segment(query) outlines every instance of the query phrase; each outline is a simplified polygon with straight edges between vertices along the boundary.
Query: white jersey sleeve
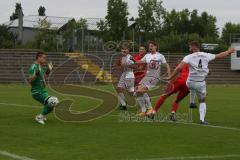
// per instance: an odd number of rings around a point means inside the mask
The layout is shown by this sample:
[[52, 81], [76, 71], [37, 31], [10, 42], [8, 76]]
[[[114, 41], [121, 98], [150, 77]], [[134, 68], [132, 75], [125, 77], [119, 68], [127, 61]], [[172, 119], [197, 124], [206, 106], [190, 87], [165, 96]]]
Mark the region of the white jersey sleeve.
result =
[[146, 57], [147, 53], [140, 61], [142, 63], [146, 63], [146, 59], [148, 59]]
[[216, 57], [216, 55], [215, 54], [207, 53], [206, 52], [207, 58], [209, 62], [215, 59]]
[[188, 55], [184, 57], [182, 61], [185, 63], [189, 64], [190, 60], [190, 56], [192, 55]]
[[164, 55], [161, 54], [161, 58], [159, 59], [161, 59], [161, 63], [164, 64], [168, 63], [167, 62], [164, 56]]
[[132, 59], [132, 56], [130, 54], [127, 59], [127, 64], [130, 65], [134, 64], [134, 61], [130, 59]]

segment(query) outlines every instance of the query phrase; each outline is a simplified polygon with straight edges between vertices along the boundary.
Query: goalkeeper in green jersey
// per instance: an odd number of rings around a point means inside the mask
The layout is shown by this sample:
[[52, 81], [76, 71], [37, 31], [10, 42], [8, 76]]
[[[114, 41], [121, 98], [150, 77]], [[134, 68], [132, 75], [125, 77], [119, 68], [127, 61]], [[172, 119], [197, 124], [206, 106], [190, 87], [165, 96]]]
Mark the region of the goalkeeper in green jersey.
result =
[[32, 95], [33, 99], [34, 99], [39, 102], [44, 106], [42, 113], [36, 116], [35, 119], [38, 123], [43, 124], [45, 124], [46, 119], [46, 115], [53, 111], [53, 109], [58, 103], [58, 99], [55, 97], [49, 96], [48, 92], [46, 88], [46, 82], [45, 78], [49, 75], [53, 67], [52, 63], [49, 63], [48, 66], [47, 70], [45, 70], [44, 71], [43, 66], [46, 62], [47, 57], [45, 53], [41, 52], [38, 52], [36, 55], [36, 59], [34, 63], [31, 66], [28, 71], [28, 76], [29, 74], [28, 80], [32, 87], [31, 90]]

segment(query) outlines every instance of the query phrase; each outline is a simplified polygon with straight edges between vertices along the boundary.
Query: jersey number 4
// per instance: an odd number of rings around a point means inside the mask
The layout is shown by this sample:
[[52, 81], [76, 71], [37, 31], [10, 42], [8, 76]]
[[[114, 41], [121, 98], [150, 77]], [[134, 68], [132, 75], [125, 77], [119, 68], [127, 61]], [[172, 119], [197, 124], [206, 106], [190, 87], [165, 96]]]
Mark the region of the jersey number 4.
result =
[[198, 64], [198, 68], [202, 69], [202, 60], [200, 59]]

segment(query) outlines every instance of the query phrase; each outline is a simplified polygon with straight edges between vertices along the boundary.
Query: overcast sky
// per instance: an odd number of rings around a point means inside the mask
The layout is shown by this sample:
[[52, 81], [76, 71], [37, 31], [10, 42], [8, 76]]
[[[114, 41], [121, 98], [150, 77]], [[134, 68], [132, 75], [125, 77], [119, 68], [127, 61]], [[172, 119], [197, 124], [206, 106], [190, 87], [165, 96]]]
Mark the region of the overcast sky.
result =
[[[46, 10], [46, 14], [50, 16], [56, 16], [73, 17], [78, 19], [80, 17], [88, 18], [91, 17], [97, 18], [101, 18], [105, 17], [107, 8], [107, 0], [0, 0], [0, 23], [8, 21], [11, 14], [14, 10], [16, 2], [21, 2], [23, 9], [25, 15], [33, 15], [37, 14], [37, 11], [40, 5], [45, 6]], [[181, 9], [187, 8], [190, 10], [197, 9], [200, 11], [206, 11], [211, 14], [217, 17], [217, 24], [220, 29], [226, 22], [232, 21], [230, 22], [240, 23], [240, 0], [163, 0], [164, 7], [170, 10], [174, 8], [178, 10], [183, 10]], [[125, 0], [128, 4], [130, 16], [129, 17], [133, 16], [136, 17], [138, 13], [138, 0]]]

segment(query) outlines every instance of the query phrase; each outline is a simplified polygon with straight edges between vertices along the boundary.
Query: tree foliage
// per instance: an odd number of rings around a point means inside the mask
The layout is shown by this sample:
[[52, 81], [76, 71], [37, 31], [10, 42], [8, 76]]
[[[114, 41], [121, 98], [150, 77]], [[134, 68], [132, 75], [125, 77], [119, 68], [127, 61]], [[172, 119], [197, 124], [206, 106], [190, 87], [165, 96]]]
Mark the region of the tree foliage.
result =
[[228, 23], [227, 22], [223, 28], [222, 33], [222, 40], [228, 44], [229, 44], [231, 40], [229, 39], [233, 38], [232, 36], [231, 38], [231, 33], [232, 35], [233, 36], [233, 34], [238, 34], [238, 41], [240, 38], [240, 24], [236, 24], [229, 22]]
[[51, 27], [51, 23], [45, 20], [39, 19], [38, 24], [35, 28], [34, 30], [35, 34], [34, 38], [26, 44], [24, 45], [27, 46], [28, 48], [41, 49], [47, 51], [55, 51], [57, 50], [56, 45], [57, 47], [57, 29]]
[[127, 31], [128, 25], [128, 14], [129, 14], [127, 10], [128, 8], [127, 3], [122, 0], [109, 0], [108, 3], [108, 7], [107, 14], [105, 18], [107, 20], [103, 20], [99, 23], [98, 24], [98, 28], [105, 33], [104, 40], [107, 36], [109, 40], [113, 40], [118, 41], [127, 37], [124, 37]]
[[46, 13], [46, 10], [44, 6], [40, 6], [38, 10], [38, 15], [41, 16], [46, 16], [45, 11]]
[[3, 25], [0, 25], [0, 48], [13, 48], [15, 45], [16, 38], [13, 34], [9, 33], [7, 27]]
[[21, 13], [23, 9], [22, 8], [21, 3], [16, 3], [15, 8], [15, 10], [10, 17], [10, 19], [11, 21], [17, 19], [18, 19], [18, 15], [21, 10]]
[[167, 13], [165, 17], [165, 20], [163, 29], [163, 33], [166, 35], [173, 31], [177, 33], [177, 34], [192, 33], [196, 33], [200, 35], [202, 37], [209, 36], [217, 38], [218, 36], [218, 29], [216, 26], [216, 17], [210, 15], [206, 12], [204, 12], [200, 15], [199, 15], [197, 10], [193, 10], [191, 13], [188, 9], [185, 9], [181, 11], [176, 11], [174, 8], [173, 10]]
[[138, 14], [138, 18], [136, 18], [137, 28], [138, 26], [138, 31], [143, 32], [157, 32], [161, 30], [164, 19], [166, 12], [165, 8], [162, 5], [162, 1], [154, 0], [139, 0]]

